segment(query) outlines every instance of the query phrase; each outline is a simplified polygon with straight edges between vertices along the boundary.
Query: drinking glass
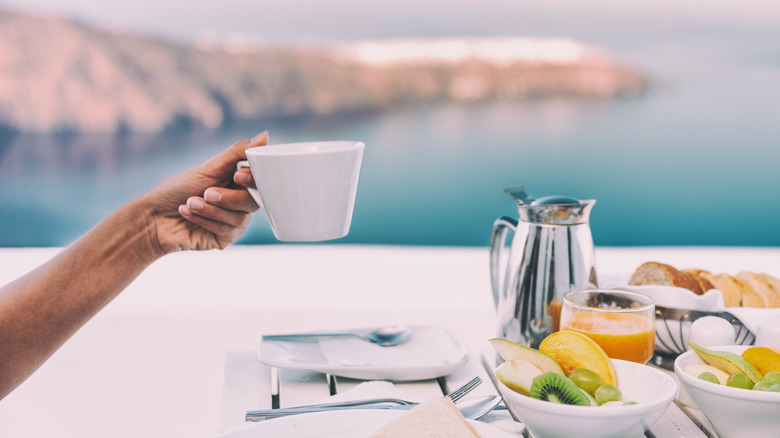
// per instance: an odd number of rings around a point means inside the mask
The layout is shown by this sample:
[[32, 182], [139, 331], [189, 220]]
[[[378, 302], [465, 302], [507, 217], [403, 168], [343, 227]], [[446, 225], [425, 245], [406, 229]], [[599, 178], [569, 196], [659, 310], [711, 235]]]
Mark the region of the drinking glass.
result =
[[583, 290], [567, 293], [563, 299], [560, 320], [560, 329], [579, 332], [593, 339], [605, 352], [610, 358], [645, 363], [652, 357], [654, 349], [655, 308], [654, 301], [647, 296], [630, 292], [610, 290]]

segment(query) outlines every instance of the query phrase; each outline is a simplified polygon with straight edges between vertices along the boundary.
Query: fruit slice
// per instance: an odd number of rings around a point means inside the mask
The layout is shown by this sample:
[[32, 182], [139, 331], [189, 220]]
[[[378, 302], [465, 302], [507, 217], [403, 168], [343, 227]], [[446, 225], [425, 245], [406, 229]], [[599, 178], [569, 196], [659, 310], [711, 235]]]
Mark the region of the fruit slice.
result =
[[534, 378], [530, 392], [530, 396], [540, 400], [564, 404], [586, 406], [590, 406], [590, 401], [578, 387], [568, 378], [562, 375], [552, 372], [547, 372]]
[[519, 393], [527, 396], [529, 395], [531, 386], [535, 377], [542, 375], [544, 373], [537, 366], [525, 360], [517, 359], [512, 359], [503, 363], [497, 368], [495, 373], [497, 378], [509, 388]]
[[553, 372], [558, 374], [565, 375], [564, 371], [560, 365], [551, 357], [537, 350], [514, 343], [505, 339], [499, 338], [489, 339], [492, 346], [505, 361], [515, 359], [519, 359], [527, 361], [538, 367], [543, 372]]
[[755, 366], [759, 372], [765, 375], [771, 371], [780, 371], [780, 351], [771, 348], [763, 347], [750, 347], [743, 352], [742, 357]]
[[685, 372], [694, 376], [699, 377], [703, 373], [708, 372], [713, 374], [721, 385], [725, 385], [730, 375], [720, 369], [708, 364], [700, 363], [686, 365], [684, 369]]
[[752, 384], [762, 380], [763, 376], [755, 366], [741, 356], [733, 353], [727, 352], [710, 350], [700, 346], [692, 342], [687, 342], [704, 361], [713, 366], [720, 369], [730, 375], [742, 372], [748, 377]]
[[595, 372], [601, 379], [603, 384], [612, 384], [617, 386], [617, 376], [612, 363], [602, 348], [594, 341], [581, 333], [570, 331], [560, 331], [548, 335], [540, 344], [539, 351], [546, 354], [556, 360], [567, 374], [577, 368], [585, 368]]

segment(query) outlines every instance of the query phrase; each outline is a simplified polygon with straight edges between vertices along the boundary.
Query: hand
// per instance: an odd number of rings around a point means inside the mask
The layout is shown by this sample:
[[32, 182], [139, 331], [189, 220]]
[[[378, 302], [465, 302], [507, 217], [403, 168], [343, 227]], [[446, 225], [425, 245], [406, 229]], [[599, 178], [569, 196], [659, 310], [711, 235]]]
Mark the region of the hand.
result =
[[250, 221], [250, 214], [259, 208], [245, 188], [254, 183], [248, 168], [236, 171], [236, 162], [246, 159], [246, 148], [267, 145], [268, 135], [266, 131], [250, 140], [240, 141], [202, 164], [168, 178], [145, 195], [146, 201], [151, 207], [151, 215], [161, 255], [176, 251], [189, 250], [223, 249], [236, 240], [243, 234]]

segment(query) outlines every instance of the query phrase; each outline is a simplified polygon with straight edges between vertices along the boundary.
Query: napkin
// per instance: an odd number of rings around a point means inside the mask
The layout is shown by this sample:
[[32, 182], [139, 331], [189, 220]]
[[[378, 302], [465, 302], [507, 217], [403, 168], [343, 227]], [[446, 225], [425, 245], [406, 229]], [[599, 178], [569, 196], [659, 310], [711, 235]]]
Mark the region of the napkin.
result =
[[467, 352], [454, 335], [440, 327], [415, 327], [408, 341], [400, 345], [385, 347], [357, 338], [350, 337], [328, 338], [319, 339], [319, 347], [328, 364], [341, 367], [357, 367], [366, 366], [389, 367], [407, 367], [411, 364], [420, 365], [443, 365], [461, 362]]

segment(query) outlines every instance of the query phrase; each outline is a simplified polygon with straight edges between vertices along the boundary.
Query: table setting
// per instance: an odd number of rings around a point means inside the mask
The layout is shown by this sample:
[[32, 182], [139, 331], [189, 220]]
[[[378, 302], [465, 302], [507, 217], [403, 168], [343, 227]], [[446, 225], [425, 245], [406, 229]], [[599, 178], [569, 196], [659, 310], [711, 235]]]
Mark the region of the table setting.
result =
[[[724, 298], [711, 282], [709, 295], [692, 306], [684, 304], [684, 298], [665, 300], [659, 288], [669, 285], [659, 280], [635, 281], [641, 268], [626, 282], [600, 289], [589, 215], [596, 202], [563, 196], [531, 197], [522, 186], [505, 189], [517, 205], [519, 219], [504, 217], [495, 220], [489, 246], [489, 263], [497, 333], [490, 344], [465, 347], [455, 331], [433, 326], [346, 327], [342, 330], [262, 334], [256, 356], [235, 353], [226, 364], [221, 438], [243, 438], [285, 432], [301, 436], [397, 436], [378, 434], [411, 418], [433, 399], [452, 399], [460, 417], [475, 436], [518, 436], [544, 438], [573, 435], [603, 437], [671, 436], [685, 429], [686, 436], [733, 436], [733, 431], [708, 415], [681, 387], [680, 368], [676, 363], [691, 339], [700, 340], [704, 324], [694, 322], [699, 313], [739, 327], [726, 341], [750, 345], [756, 341], [757, 327], [736, 317], [725, 320]], [[416, 429], [415, 436], [443, 436], [433, 424], [445, 413], [433, 413]], [[247, 375], [245, 361], [253, 362], [261, 381], [228, 383], [237, 375]], [[315, 380], [328, 391], [326, 398], [307, 393]], [[238, 400], [246, 388], [261, 394], [260, 401]], [[468, 398], [484, 381], [489, 384], [477, 400]], [[662, 316], [667, 338], [659, 333], [656, 316]], [[680, 305], [688, 312], [682, 317], [668, 311]], [[577, 376], [594, 374], [599, 382], [595, 385]], [[673, 317], [680, 335], [676, 339], [668, 325]], [[668, 347], [670, 342], [684, 347], [675, 351]], [[682, 379], [684, 388], [690, 388], [686, 374]], [[450, 393], [452, 385], [466, 385]], [[697, 352], [706, 363], [712, 358]], [[646, 290], [636, 288], [638, 284], [651, 286]], [[663, 347], [655, 352], [657, 339]], [[764, 379], [760, 374], [751, 383]], [[425, 390], [425, 395], [409, 393]]]

